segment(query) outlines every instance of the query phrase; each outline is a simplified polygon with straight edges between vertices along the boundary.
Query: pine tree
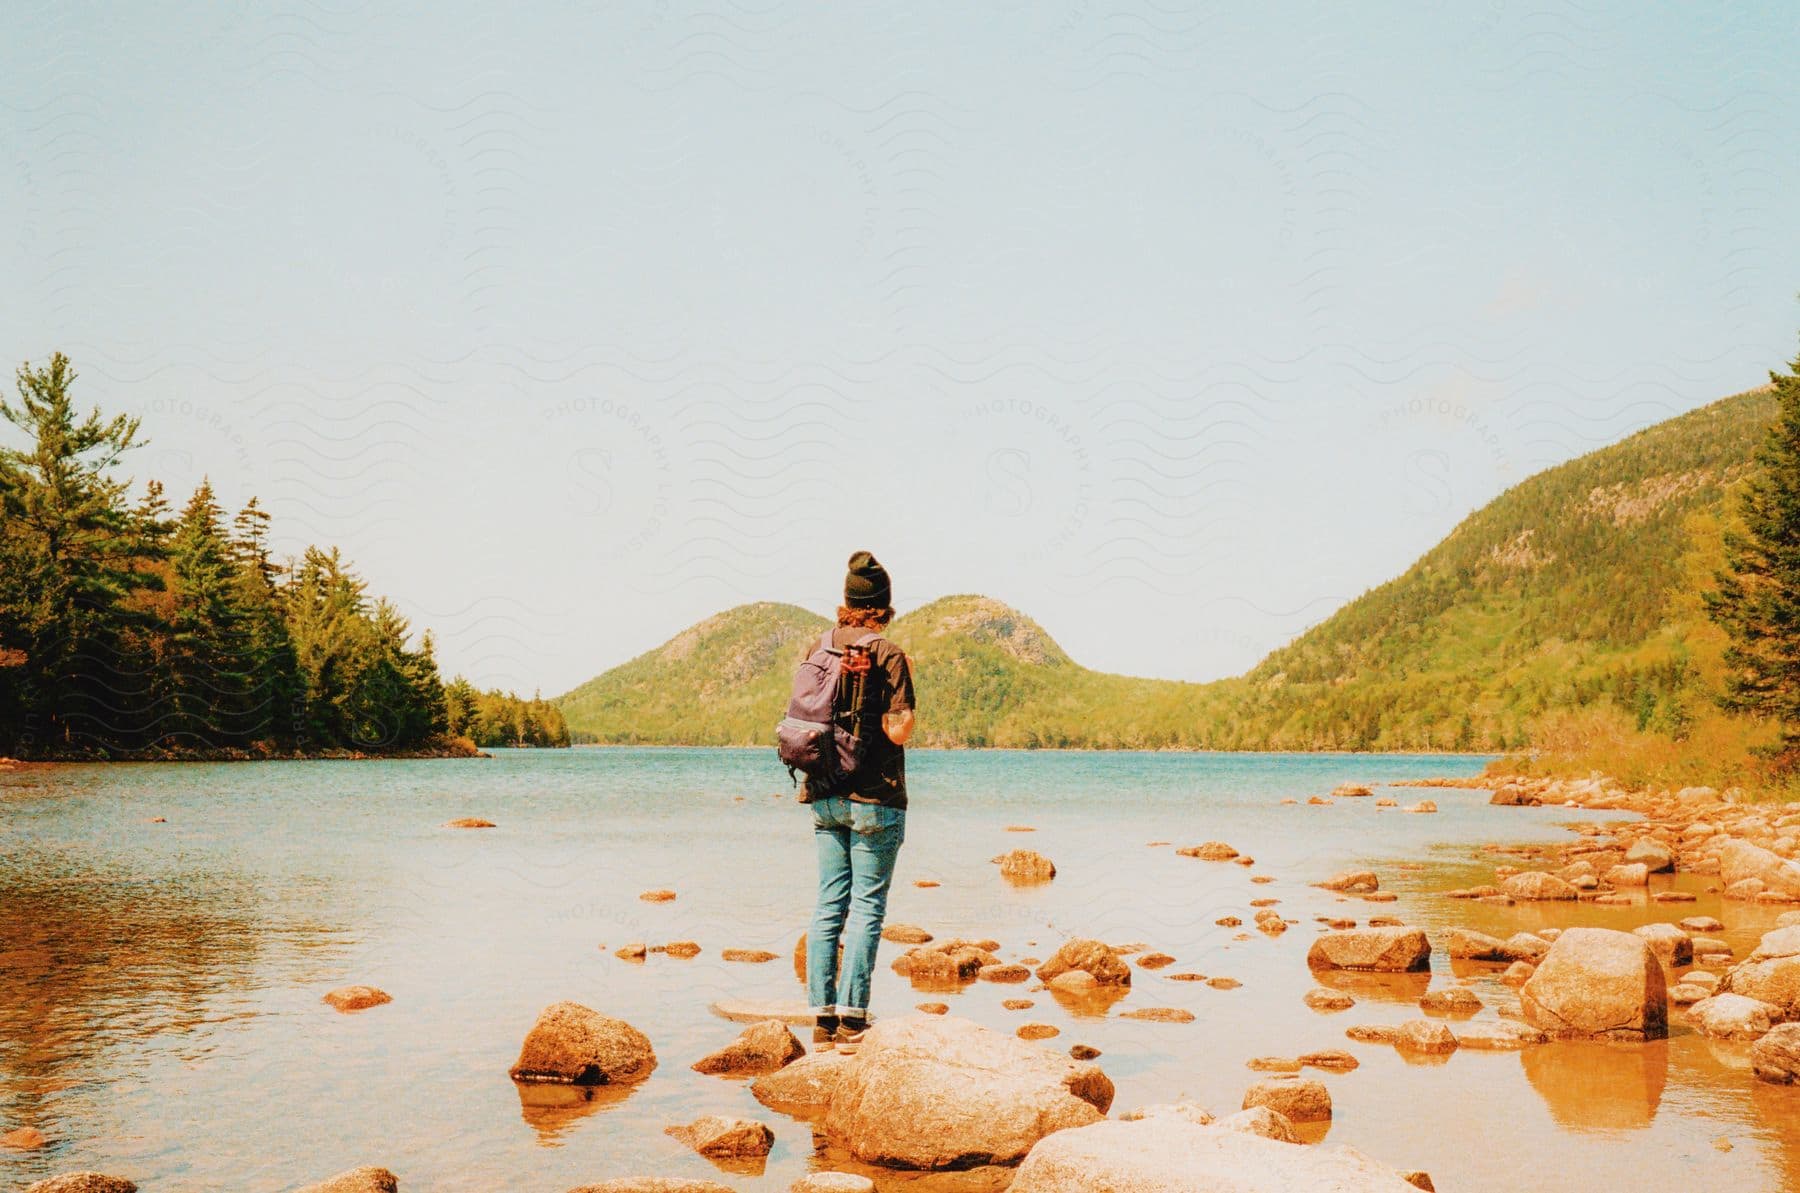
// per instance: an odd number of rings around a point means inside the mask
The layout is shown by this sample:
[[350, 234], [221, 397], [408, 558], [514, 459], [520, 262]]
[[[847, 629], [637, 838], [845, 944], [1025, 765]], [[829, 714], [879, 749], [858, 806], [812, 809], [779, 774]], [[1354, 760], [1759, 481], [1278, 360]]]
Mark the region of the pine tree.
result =
[[1758, 469], [1744, 484], [1737, 511], [1742, 526], [1725, 533], [1726, 568], [1717, 574], [1719, 588], [1704, 597], [1708, 613], [1729, 635], [1731, 643], [1724, 656], [1729, 676], [1721, 701], [1726, 708], [1774, 721], [1781, 729], [1780, 745], [1772, 752], [1784, 768], [1800, 760], [1800, 375], [1800, 359], [1794, 360], [1789, 374], [1770, 374], [1778, 402], [1778, 414], [1755, 458]]
[[119, 649], [121, 628], [131, 620], [124, 602], [144, 582], [138, 565], [143, 541], [123, 499], [130, 483], [112, 475], [116, 463], [138, 443], [138, 421], [121, 415], [105, 421], [97, 410], [78, 418], [70, 392], [77, 377], [67, 357], [58, 352], [42, 370], [23, 365], [16, 372], [18, 406], [0, 399], [0, 416], [25, 433], [29, 444], [23, 449], [0, 447], [0, 489], [9, 573], [19, 569], [0, 615], [0, 641], [21, 641], [23, 675], [14, 680], [34, 710], [46, 749], [106, 748], [119, 725], [118, 691], [130, 685]]

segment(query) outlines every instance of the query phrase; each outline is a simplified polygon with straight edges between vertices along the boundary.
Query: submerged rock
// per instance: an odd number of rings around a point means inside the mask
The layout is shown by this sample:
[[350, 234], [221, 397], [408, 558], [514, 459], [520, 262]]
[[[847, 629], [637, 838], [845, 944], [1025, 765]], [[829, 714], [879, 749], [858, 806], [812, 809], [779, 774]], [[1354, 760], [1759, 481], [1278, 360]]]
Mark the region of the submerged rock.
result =
[[1171, 1116], [1157, 1116], [1135, 1121], [1114, 1121], [1058, 1132], [1034, 1148], [1010, 1186], [1010, 1193], [1192, 1193], [1210, 1188], [1238, 1193], [1295, 1193], [1302, 1190], [1329, 1190], [1333, 1193], [1417, 1193], [1396, 1174], [1348, 1148], [1298, 1147], [1225, 1120], [1208, 1127]]
[[1114, 1085], [1098, 1067], [1070, 1060], [955, 1017], [911, 1017], [875, 1023], [841, 1075], [824, 1123], [828, 1136], [862, 1162], [915, 1170], [962, 1169], [982, 1164], [1015, 1164], [1046, 1134], [1099, 1121], [1111, 1106]]
[[1446, 1054], [1454, 1052], [1458, 1046], [1457, 1036], [1447, 1027], [1438, 1021], [1426, 1019], [1412, 1019], [1401, 1025], [1398, 1036], [1395, 1041], [1396, 1046], [1408, 1051], [1424, 1054]]
[[1562, 932], [1530, 979], [1522, 985], [1521, 1003], [1528, 1022], [1551, 1036], [1632, 1039], [1660, 1038], [1667, 1035], [1667, 993], [1662, 967], [1646, 941], [1629, 933], [1597, 928], [1571, 928]]
[[869, 1178], [853, 1174], [832, 1172], [809, 1174], [800, 1178], [789, 1187], [789, 1193], [876, 1193], [876, 1185]]
[[20, 1150], [35, 1150], [47, 1146], [48, 1138], [36, 1127], [24, 1126], [0, 1134], [0, 1146]]
[[1371, 892], [1379, 889], [1379, 880], [1375, 872], [1366, 870], [1341, 872], [1315, 885], [1325, 890], [1349, 893], [1360, 892]]
[[650, 1039], [624, 1020], [610, 1018], [578, 1003], [562, 1001], [545, 1008], [528, 1034], [510, 1075], [517, 1081], [593, 1085], [635, 1082], [648, 1076], [657, 1063]]
[[463, 817], [447, 822], [445, 827], [460, 829], [485, 829], [497, 827], [494, 822], [478, 817]]

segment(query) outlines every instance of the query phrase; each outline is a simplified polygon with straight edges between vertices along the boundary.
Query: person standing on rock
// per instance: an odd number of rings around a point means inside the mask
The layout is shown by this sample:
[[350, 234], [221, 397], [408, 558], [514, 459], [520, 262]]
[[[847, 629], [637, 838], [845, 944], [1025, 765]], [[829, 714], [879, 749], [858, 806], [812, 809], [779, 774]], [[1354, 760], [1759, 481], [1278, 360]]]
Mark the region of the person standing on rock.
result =
[[809, 996], [816, 1019], [814, 1044], [854, 1048], [869, 1024], [870, 987], [896, 859], [905, 835], [907, 800], [904, 747], [914, 730], [914, 688], [906, 653], [880, 634], [894, 617], [889, 575], [869, 551], [851, 555], [836, 626], [829, 634], [829, 647], [843, 651], [842, 669], [833, 702], [833, 721], [861, 740], [862, 755], [851, 774], [822, 791], [820, 782], [809, 777], [800, 799], [811, 806], [818, 861], [818, 904], [808, 933], [807, 976]]

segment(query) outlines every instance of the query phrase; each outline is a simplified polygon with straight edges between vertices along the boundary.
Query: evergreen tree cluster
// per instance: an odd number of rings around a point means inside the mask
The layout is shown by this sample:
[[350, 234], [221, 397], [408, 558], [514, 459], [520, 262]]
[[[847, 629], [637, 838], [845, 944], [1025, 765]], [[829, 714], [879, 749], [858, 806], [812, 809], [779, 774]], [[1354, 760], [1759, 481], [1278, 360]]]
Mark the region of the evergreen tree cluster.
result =
[[231, 516], [205, 482], [176, 514], [155, 481], [134, 501], [117, 471], [123, 456], [141, 443], [137, 419], [77, 413], [71, 394], [77, 374], [61, 353], [42, 368], [19, 368], [16, 404], [0, 399], [0, 415], [22, 434], [22, 447], [0, 443], [0, 754], [40, 757], [255, 756], [328, 751], [397, 752], [439, 748], [450, 724], [429, 633], [413, 647], [407, 622], [390, 602], [371, 594], [337, 551], [309, 548], [296, 560], [276, 562], [269, 547], [269, 518], [254, 499]]
[[554, 704], [535, 695], [529, 700], [498, 690], [479, 691], [467, 680], [459, 676], [445, 687], [448, 732], [454, 736], [467, 737], [480, 747], [568, 747], [572, 737], [561, 712]]

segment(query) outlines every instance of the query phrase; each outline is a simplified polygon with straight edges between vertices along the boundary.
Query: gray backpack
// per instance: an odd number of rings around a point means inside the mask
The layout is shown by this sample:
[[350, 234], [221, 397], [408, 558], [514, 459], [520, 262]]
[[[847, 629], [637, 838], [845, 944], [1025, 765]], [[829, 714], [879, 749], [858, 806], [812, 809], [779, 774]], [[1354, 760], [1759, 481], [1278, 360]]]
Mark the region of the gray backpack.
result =
[[[776, 725], [777, 753], [793, 779], [803, 773], [807, 779], [807, 798], [817, 798], [833, 794], [856, 772], [865, 751], [860, 733], [870, 667], [869, 644], [881, 636], [871, 630], [841, 649], [833, 644], [834, 630], [828, 630], [796, 671], [786, 716]], [[851, 676], [849, 708], [837, 709], [837, 695], [846, 672]]]

